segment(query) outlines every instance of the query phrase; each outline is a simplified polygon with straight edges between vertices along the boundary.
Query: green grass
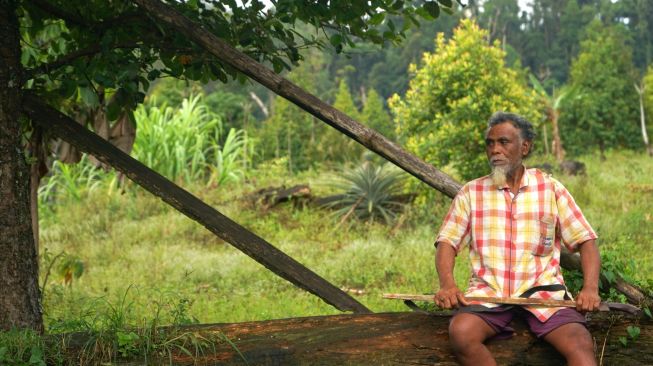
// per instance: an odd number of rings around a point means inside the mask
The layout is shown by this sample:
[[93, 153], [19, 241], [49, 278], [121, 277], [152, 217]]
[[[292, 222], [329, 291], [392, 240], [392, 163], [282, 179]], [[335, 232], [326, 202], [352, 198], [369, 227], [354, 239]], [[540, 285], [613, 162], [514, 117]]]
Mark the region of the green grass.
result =
[[[64, 251], [80, 258], [85, 264], [85, 273], [66, 287], [55, 274], [50, 277], [44, 302], [46, 326], [53, 331], [74, 330], [83, 326], [102, 327], [102, 317], [124, 297], [128, 305], [124, 313], [124, 324], [137, 324], [157, 313], [160, 324], [175, 323], [174, 310], [183, 304], [186, 319], [203, 323], [244, 321], [339, 313], [335, 309], [315, 297], [279, 278], [262, 266], [192, 221], [137, 187], [130, 184], [123, 193], [95, 188], [79, 193], [81, 199], [62, 199], [42, 217], [42, 248], [54, 254]], [[264, 212], [249, 206], [236, 198], [265, 186], [308, 182], [320, 194], [325, 194], [329, 188], [320, 183], [325, 175], [313, 171], [297, 176], [256, 174], [257, 179], [210, 189], [198, 184], [196, 194], [219, 210], [256, 233], [339, 287], [348, 289], [355, 298], [376, 312], [407, 310], [401, 302], [381, 299], [383, 292], [428, 293], [438, 289], [433, 262], [433, 242], [441, 219], [448, 207], [448, 199], [435, 199], [433, 205], [410, 211], [403, 227], [391, 233], [391, 228], [378, 223], [350, 224], [336, 228], [338, 221], [328, 210], [282, 206]], [[601, 251], [612, 253], [615, 258], [628, 258], [623, 268], [625, 276], [645, 283], [653, 277], [653, 261], [648, 249], [653, 243], [653, 160], [641, 154], [615, 151], [603, 162], [593, 155], [581, 158], [588, 166], [588, 177], [556, 176], [568, 187], [599, 234]], [[468, 273], [466, 254], [457, 258], [456, 279], [461, 287], [465, 286]]]

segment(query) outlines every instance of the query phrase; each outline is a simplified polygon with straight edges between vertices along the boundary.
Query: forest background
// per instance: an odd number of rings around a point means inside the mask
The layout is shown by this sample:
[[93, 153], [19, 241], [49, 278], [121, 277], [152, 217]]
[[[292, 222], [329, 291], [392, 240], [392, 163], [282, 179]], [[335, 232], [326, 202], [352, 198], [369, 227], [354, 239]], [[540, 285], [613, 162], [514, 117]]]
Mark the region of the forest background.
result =
[[[284, 76], [462, 181], [488, 173], [481, 143], [485, 122], [493, 111], [503, 109], [525, 114], [537, 128], [536, 152], [527, 165], [549, 164], [551, 172], [568, 187], [599, 234], [604, 274], [620, 275], [650, 291], [653, 285], [653, 258], [648, 250], [653, 236], [653, 162], [647, 140], [653, 129], [640, 118], [653, 115], [653, 3], [639, 0], [532, 0], [529, 7], [521, 9], [516, 0], [470, 1], [467, 6], [408, 30], [400, 46], [344, 42], [337, 33], [320, 35], [326, 47], [301, 50], [303, 59]], [[136, 138], [131, 155], [189, 190], [352, 295], [374, 311], [404, 311], [402, 304], [380, 299], [384, 292], [427, 293], [437, 290], [432, 243], [450, 200], [396, 169], [305, 112], [252, 81], [200, 82], [163, 78], [152, 81], [145, 100], [134, 112]], [[279, 278], [254, 261], [117, 174], [99, 167], [91, 157], [78, 156], [64, 144], [57, 144], [49, 173], [39, 187], [41, 284], [47, 333], [110, 329], [128, 341], [117, 348], [127, 356], [141, 335], [119, 329], [155, 324], [181, 324], [243, 321], [337, 313], [336, 309]], [[262, 188], [308, 184], [314, 197], [333, 197], [329, 204], [320, 206], [307, 201], [269, 206], [251, 197]], [[75, 90], [80, 107], [95, 108], [103, 104], [90, 87]], [[569, 158], [586, 164], [584, 174], [570, 175], [557, 165]], [[457, 259], [456, 280], [464, 288], [469, 272], [464, 254]], [[572, 291], [579, 290], [580, 273], [565, 273]], [[605, 289], [604, 298], [624, 300], [616, 291]], [[297, 25], [298, 33], [316, 33], [311, 25]], [[399, 17], [391, 27], [403, 27]], [[29, 51], [24, 51], [24, 62], [29, 62]]]

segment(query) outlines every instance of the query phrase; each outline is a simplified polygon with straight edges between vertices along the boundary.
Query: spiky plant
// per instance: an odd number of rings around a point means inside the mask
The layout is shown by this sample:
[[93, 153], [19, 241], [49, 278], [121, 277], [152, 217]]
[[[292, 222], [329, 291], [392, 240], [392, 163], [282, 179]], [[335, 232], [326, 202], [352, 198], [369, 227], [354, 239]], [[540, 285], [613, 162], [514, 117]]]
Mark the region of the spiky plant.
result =
[[341, 218], [341, 223], [352, 217], [365, 221], [383, 220], [387, 224], [392, 223], [398, 214], [403, 208], [403, 203], [396, 199], [400, 193], [401, 172], [387, 164], [376, 166], [369, 162], [365, 162], [357, 168], [345, 170], [340, 178], [333, 183], [334, 187], [342, 192], [338, 197], [327, 204], [327, 206], [336, 209], [335, 215]]

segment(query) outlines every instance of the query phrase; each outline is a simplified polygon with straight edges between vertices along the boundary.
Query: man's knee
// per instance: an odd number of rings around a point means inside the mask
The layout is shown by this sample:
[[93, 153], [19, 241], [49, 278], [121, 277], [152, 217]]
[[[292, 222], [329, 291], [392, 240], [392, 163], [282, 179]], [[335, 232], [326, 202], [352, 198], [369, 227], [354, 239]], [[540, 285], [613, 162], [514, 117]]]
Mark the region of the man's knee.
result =
[[[569, 323], [549, 333], [545, 338], [551, 344], [572, 364], [578, 364], [570, 362], [573, 360], [593, 360], [595, 356], [594, 342], [590, 333], [584, 325], [576, 323]], [[580, 363], [583, 364], [592, 364], [590, 363]]]
[[488, 338], [492, 336], [494, 332], [492, 328], [482, 319], [475, 315], [467, 313], [462, 313], [454, 316], [451, 320], [449, 326], [449, 336], [455, 351], [463, 350], [474, 344], [483, 343]]

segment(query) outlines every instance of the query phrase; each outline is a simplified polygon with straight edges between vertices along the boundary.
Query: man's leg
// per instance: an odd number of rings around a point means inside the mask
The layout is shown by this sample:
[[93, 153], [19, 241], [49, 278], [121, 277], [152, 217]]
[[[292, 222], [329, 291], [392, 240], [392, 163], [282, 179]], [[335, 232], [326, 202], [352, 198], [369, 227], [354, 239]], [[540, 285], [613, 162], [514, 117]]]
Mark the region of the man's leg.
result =
[[487, 322], [480, 317], [471, 313], [457, 313], [451, 320], [449, 327], [449, 335], [455, 356], [461, 365], [474, 365], [472, 366], [497, 365], [491, 354], [483, 342], [497, 333]]
[[569, 366], [578, 366], [576, 365], [588, 366], [597, 365], [594, 349], [594, 344], [591, 335], [585, 326], [579, 323], [567, 323], [555, 329], [544, 336], [544, 339], [556, 348], [566, 359]]

